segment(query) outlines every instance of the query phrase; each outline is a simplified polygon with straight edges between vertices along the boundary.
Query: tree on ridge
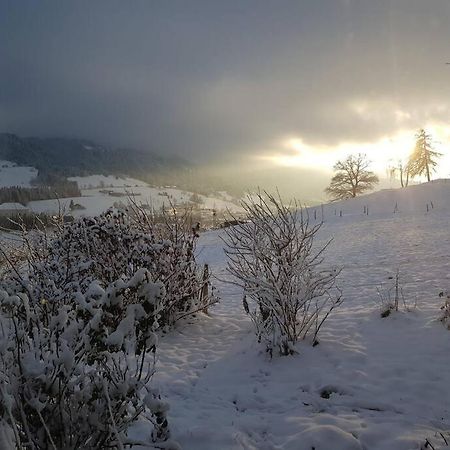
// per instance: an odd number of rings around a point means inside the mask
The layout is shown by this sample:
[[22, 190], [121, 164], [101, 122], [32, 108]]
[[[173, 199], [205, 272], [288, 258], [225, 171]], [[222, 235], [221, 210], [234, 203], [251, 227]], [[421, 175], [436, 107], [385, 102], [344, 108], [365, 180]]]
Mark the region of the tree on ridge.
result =
[[416, 135], [416, 143], [413, 151], [410, 156], [408, 164], [410, 176], [413, 177], [415, 176], [426, 175], [428, 181], [431, 181], [431, 172], [434, 171], [437, 164], [436, 159], [443, 155], [442, 154], [433, 150], [431, 143], [431, 135], [427, 134], [425, 130], [421, 129]]
[[378, 176], [373, 172], [368, 170], [370, 163], [365, 154], [360, 153], [357, 155], [350, 155], [343, 161], [339, 161], [334, 165], [335, 175], [333, 176], [329, 186], [324, 190], [333, 201], [342, 199], [353, 198], [373, 188], [379, 181]]

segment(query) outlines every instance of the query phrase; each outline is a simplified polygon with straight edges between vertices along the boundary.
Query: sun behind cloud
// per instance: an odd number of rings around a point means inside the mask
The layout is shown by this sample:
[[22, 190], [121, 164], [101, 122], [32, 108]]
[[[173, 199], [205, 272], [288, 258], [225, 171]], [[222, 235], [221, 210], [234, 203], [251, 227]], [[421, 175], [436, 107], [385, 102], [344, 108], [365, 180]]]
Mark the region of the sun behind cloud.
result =
[[[381, 176], [385, 175], [389, 166], [395, 166], [401, 161], [406, 162], [415, 144], [415, 135], [418, 130], [402, 130], [391, 136], [384, 137], [374, 142], [359, 143], [353, 142], [343, 142], [333, 146], [310, 145], [297, 136], [291, 136], [280, 140], [277, 147], [272, 151], [260, 156], [259, 159], [282, 167], [293, 167], [317, 169], [327, 172], [331, 172], [336, 161], [345, 158], [350, 154], [365, 153], [372, 163], [373, 170]], [[436, 177], [450, 177], [450, 127], [442, 124], [430, 124], [426, 128], [433, 138], [435, 149], [443, 154], [436, 172]]]

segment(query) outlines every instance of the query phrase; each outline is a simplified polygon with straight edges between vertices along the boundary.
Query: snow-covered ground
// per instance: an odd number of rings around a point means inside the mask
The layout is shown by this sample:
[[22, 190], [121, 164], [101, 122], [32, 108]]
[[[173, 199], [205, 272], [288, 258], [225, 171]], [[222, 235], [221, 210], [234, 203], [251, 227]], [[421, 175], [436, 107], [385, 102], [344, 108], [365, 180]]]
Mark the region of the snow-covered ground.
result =
[[17, 166], [16, 164], [9, 161], [0, 160], [0, 187], [8, 187], [12, 186], [29, 187], [31, 186], [31, 181], [38, 175], [37, 169], [30, 167]]
[[[135, 194], [137, 203], [147, 205], [158, 211], [163, 205], [177, 204], [190, 201], [193, 193], [174, 188], [158, 187], [151, 187], [143, 181], [127, 177], [93, 175], [82, 177], [72, 177], [68, 179], [77, 182], [83, 197], [75, 197], [56, 200], [42, 200], [29, 202], [27, 206], [32, 212], [54, 214], [61, 210], [76, 217], [97, 215], [118, 204], [128, 204], [127, 193]], [[12, 186], [31, 187], [31, 181], [38, 175], [37, 168], [18, 166], [14, 163], [0, 160], [0, 188]], [[204, 209], [227, 210], [237, 212], [241, 209], [226, 192], [219, 192], [216, 197], [198, 196], [201, 200], [200, 207]], [[69, 212], [69, 205], [71, 201], [83, 207]], [[122, 196], [109, 195], [108, 192], [122, 194]]]
[[[71, 201], [84, 207], [84, 209], [75, 210], [70, 213], [75, 216], [90, 216], [97, 215], [116, 205], [121, 203], [125, 205], [128, 203], [127, 193], [134, 194], [136, 202], [140, 204], [148, 205], [158, 211], [164, 205], [168, 206], [172, 203], [178, 204], [184, 202], [188, 202], [192, 195], [192, 192], [187, 192], [174, 188], [160, 188], [145, 186], [125, 185], [122, 187], [87, 189], [82, 189], [82, 197], [66, 198], [58, 200], [43, 200], [30, 202], [27, 206], [36, 213], [57, 213], [60, 207], [67, 212], [69, 212], [69, 205]], [[240, 207], [230, 201], [219, 198], [215, 198], [199, 195], [202, 201], [200, 208], [209, 209], [239, 211]], [[122, 196], [112, 196], [104, 191], [108, 191], [124, 195]]]
[[[412, 185], [406, 188], [398, 189], [386, 189], [352, 199], [337, 202], [324, 205], [324, 221], [330, 220], [335, 215], [339, 216], [341, 211], [343, 216], [364, 214], [365, 207], [368, 208], [369, 215], [376, 214], [389, 215], [395, 212], [408, 213], [425, 213], [434, 209], [438, 209], [447, 208], [449, 204], [450, 186], [450, 179], [440, 179], [417, 185]], [[319, 217], [320, 207], [316, 207]]]
[[[220, 303], [210, 309], [209, 315], [198, 318], [162, 338], [155, 382], [171, 405], [170, 418], [173, 436], [185, 450], [419, 450], [428, 438], [435, 448], [444, 448], [444, 440], [436, 434], [441, 431], [449, 442], [450, 418], [450, 332], [438, 320], [441, 302], [438, 292], [450, 288], [450, 181], [441, 181], [394, 192], [386, 191], [325, 207], [325, 222], [318, 236], [319, 244], [334, 238], [326, 254], [328, 264], [344, 267], [338, 281], [346, 301], [324, 326], [318, 347], [299, 345], [297, 356], [269, 358], [255, 341], [251, 324], [243, 311], [240, 289], [226, 283], [226, 261], [218, 231], [202, 234], [198, 257], [209, 264], [216, 277], [221, 297]], [[384, 319], [380, 317], [379, 292], [387, 293], [398, 268], [408, 311], [402, 310]], [[334, 208], [344, 209], [343, 217], [334, 214]], [[369, 205], [369, 216], [363, 214], [362, 205]], [[433, 207], [427, 214], [425, 204], [432, 201]], [[392, 213], [397, 201], [399, 212]]]

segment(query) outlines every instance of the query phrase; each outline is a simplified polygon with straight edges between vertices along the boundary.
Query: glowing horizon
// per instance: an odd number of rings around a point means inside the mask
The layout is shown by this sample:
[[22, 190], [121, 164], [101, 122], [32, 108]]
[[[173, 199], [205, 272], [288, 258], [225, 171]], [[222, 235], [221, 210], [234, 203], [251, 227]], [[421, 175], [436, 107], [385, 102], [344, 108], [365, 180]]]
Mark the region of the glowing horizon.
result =
[[[304, 142], [300, 136], [290, 136], [280, 140], [273, 150], [257, 157], [257, 159], [280, 167], [299, 168], [309, 168], [319, 170], [328, 173], [332, 173], [334, 164], [352, 154], [365, 153], [371, 162], [371, 169], [382, 178], [387, 178], [387, 170], [389, 166], [398, 166], [399, 161], [406, 162], [415, 144], [415, 136], [418, 130], [402, 130], [391, 136], [384, 137], [374, 142], [360, 143], [344, 142], [335, 146], [311, 145]], [[442, 124], [431, 124], [423, 128], [432, 136], [433, 148], [442, 154], [437, 166], [432, 178], [450, 178], [450, 127]]]

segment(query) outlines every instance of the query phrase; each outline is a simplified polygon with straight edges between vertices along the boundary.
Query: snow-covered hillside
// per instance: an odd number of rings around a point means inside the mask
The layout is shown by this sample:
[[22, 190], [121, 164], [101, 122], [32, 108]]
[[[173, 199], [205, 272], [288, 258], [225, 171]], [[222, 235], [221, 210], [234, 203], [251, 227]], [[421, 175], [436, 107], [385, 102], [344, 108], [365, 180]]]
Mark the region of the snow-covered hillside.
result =
[[[436, 450], [446, 448], [439, 432], [450, 442], [450, 375], [448, 359], [450, 352], [450, 332], [438, 320], [441, 302], [439, 292], [450, 287], [450, 181], [440, 181], [397, 191], [383, 191], [357, 199], [325, 206], [325, 222], [319, 233], [320, 243], [333, 239], [326, 255], [328, 264], [344, 267], [339, 280], [345, 302], [324, 327], [318, 347], [300, 345], [298, 355], [270, 360], [255, 341], [251, 325], [242, 308], [242, 295], [238, 288], [226, 283], [226, 262], [219, 231], [202, 234], [199, 252], [201, 260], [208, 263], [217, 278], [216, 283], [220, 287], [221, 302], [210, 310], [208, 315], [163, 337], [159, 350], [159, 365], [155, 380], [171, 405], [170, 419], [174, 438], [187, 450], [418, 450], [429, 440]], [[379, 293], [386, 296], [398, 269], [407, 307], [385, 318], [380, 317]], [[333, 216], [336, 207], [344, 211], [343, 217]], [[433, 202], [434, 208], [426, 213], [426, 202]], [[369, 215], [363, 215], [362, 207], [369, 205]], [[399, 212], [392, 212], [397, 201]]]
[[[147, 187], [135, 187], [131, 188], [112, 188], [107, 190], [120, 195], [116, 196], [101, 192], [104, 189], [91, 189], [82, 191], [83, 197], [66, 198], [58, 200], [40, 200], [28, 203], [28, 207], [33, 211], [39, 213], [54, 213], [58, 212], [60, 207], [64, 210], [68, 212], [71, 201], [84, 207], [70, 212], [75, 216], [92, 216], [97, 215], [118, 204], [126, 205], [128, 202], [127, 193], [134, 195], [137, 203], [147, 205], [157, 210], [164, 205], [168, 206], [172, 202], [177, 203], [187, 201], [191, 198], [192, 192], [185, 192], [178, 189], [162, 189]], [[201, 207], [208, 209], [239, 211], [240, 209], [235, 203], [217, 198], [200, 195], [202, 202]]]
[[[97, 215], [118, 204], [126, 205], [128, 202], [128, 194], [134, 195], [137, 203], [145, 205], [158, 210], [164, 205], [177, 204], [190, 201], [193, 193], [174, 188], [162, 188], [150, 187], [145, 184], [139, 185], [131, 179], [122, 179], [123, 186], [110, 188], [108, 184], [105, 188], [89, 189], [82, 189], [82, 197], [66, 198], [58, 200], [43, 200], [30, 202], [27, 206], [36, 213], [54, 213], [58, 212], [60, 208], [68, 212], [71, 200], [84, 208], [69, 212], [75, 216], [92, 216]], [[222, 198], [208, 197], [199, 194], [201, 208], [208, 209], [239, 211], [240, 207], [228, 200]], [[127, 180], [134, 184], [126, 184]]]
[[32, 167], [26, 167], [18, 166], [14, 163], [7, 161], [0, 160], [0, 187], [8, 187], [12, 186], [29, 187], [31, 182], [37, 175], [37, 170]]
[[368, 208], [369, 215], [374, 214], [388, 215], [395, 212], [408, 213], [424, 213], [433, 209], [438, 210], [446, 209], [450, 207], [450, 179], [439, 179], [430, 182], [396, 189], [386, 189], [352, 199], [331, 203], [324, 206], [325, 214], [324, 220], [329, 220], [334, 214], [339, 215], [341, 211], [343, 216], [350, 214], [353, 215], [364, 214], [365, 208]]

